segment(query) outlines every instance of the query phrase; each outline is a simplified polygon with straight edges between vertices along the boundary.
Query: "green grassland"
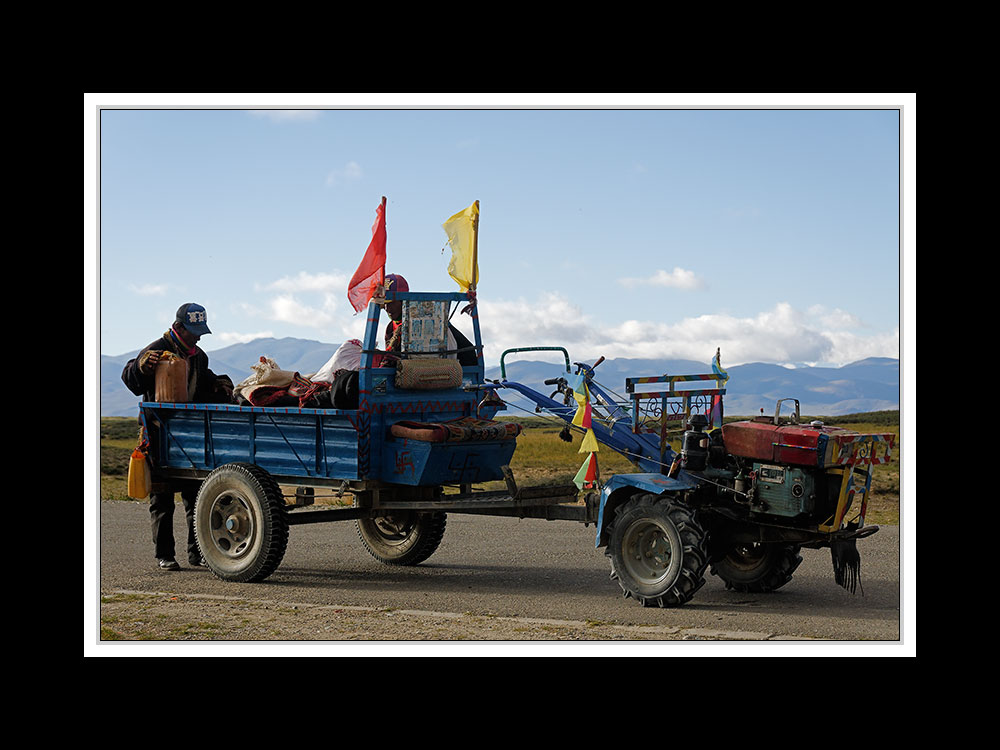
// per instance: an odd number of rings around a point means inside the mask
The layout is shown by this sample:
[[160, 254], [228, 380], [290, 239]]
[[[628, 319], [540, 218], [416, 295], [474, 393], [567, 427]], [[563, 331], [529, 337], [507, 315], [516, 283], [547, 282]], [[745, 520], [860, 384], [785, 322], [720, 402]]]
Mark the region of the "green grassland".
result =
[[[529, 416], [517, 419], [524, 427], [510, 466], [519, 485], [523, 486], [571, 483], [586, 456], [578, 453], [583, 433], [573, 430], [570, 443], [559, 438], [565, 423], [558, 420]], [[901, 448], [899, 441], [899, 411], [884, 411], [833, 417], [802, 417], [803, 423], [817, 418], [829, 424], [860, 432], [882, 432], [895, 434], [895, 444], [891, 462], [875, 467], [867, 522], [894, 525], [899, 523], [900, 464]], [[101, 498], [111, 500], [129, 500], [126, 489], [129, 458], [138, 441], [137, 419], [131, 418], [107, 418], [101, 418], [100, 438]], [[605, 480], [613, 474], [636, 472], [636, 468], [626, 458], [603, 445], [597, 455], [601, 478]], [[670, 441], [674, 450], [680, 450], [680, 434]], [[492, 489], [503, 484], [494, 483], [483, 487]], [[726, 417], [727, 422], [739, 419]]]

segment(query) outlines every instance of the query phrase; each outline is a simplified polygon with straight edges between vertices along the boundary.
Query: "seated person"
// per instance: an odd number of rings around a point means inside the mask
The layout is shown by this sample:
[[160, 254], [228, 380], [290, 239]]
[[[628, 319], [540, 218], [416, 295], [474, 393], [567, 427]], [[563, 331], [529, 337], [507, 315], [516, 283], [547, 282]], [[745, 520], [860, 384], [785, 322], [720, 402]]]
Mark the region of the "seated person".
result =
[[[448, 342], [449, 358], [457, 358], [463, 367], [478, 365], [478, 357], [473, 345], [466, 336], [449, 322], [448, 327]], [[390, 319], [385, 330], [385, 352], [400, 352], [400, 338], [402, 331], [402, 301], [397, 300], [385, 304], [385, 309]], [[396, 291], [405, 292], [409, 291], [408, 283], [402, 275], [390, 274], [385, 277], [384, 288], [388, 291]], [[375, 356], [374, 366], [392, 366], [393, 358], [379, 354]]]
[[[317, 394], [320, 398], [329, 400], [329, 406], [340, 409], [356, 409], [358, 405], [358, 371], [360, 367], [363, 344], [356, 338], [343, 343], [322, 368], [309, 378], [312, 383], [323, 382], [332, 384], [328, 392]], [[403, 305], [402, 301], [397, 300], [384, 304], [389, 318], [385, 331], [384, 351], [388, 353], [400, 351]], [[462, 366], [475, 366], [479, 361], [472, 344], [461, 332], [449, 324], [448, 347], [453, 352], [458, 349], [457, 356]], [[408, 282], [400, 275], [386, 275], [384, 289], [394, 291], [409, 291]], [[390, 354], [376, 353], [373, 358], [373, 367], [390, 367], [395, 365], [395, 358]], [[456, 358], [456, 353], [450, 353], [449, 358]]]

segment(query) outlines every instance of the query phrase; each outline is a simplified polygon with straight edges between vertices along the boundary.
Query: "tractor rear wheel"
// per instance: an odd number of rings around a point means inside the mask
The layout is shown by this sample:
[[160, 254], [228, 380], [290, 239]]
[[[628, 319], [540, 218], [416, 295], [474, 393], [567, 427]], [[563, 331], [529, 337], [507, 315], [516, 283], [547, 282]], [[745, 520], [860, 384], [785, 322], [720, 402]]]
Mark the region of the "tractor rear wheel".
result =
[[722, 558], [714, 562], [711, 568], [711, 573], [720, 577], [725, 583], [727, 589], [748, 593], [770, 593], [790, 582], [794, 572], [801, 563], [800, 546], [796, 544], [768, 543], [748, 543], [731, 547]]
[[364, 546], [374, 558], [385, 564], [405, 566], [416, 565], [426, 560], [440, 546], [446, 526], [446, 512], [420, 513], [412, 511], [399, 511], [389, 515], [359, 519], [357, 523], [358, 532]]
[[611, 577], [619, 583], [625, 597], [635, 598], [645, 606], [671, 607], [683, 605], [704, 585], [708, 557], [706, 533], [691, 510], [676, 499], [650, 494], [641, 494], [635, 496], [618, 509], [609, 527], [609, 542], [606, 554], [611, 558]]

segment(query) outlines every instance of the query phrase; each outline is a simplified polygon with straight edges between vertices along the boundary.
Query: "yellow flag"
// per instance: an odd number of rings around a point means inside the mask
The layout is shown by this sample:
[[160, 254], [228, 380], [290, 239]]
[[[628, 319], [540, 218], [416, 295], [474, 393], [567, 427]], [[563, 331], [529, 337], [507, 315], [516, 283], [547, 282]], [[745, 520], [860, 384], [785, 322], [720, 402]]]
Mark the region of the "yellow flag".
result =
[[448, 242], [453, 252], [448, 268], [449, 274], [465, 292], [471, 287], [475, 288], [478, 284], [477, 237], [479, 218], [479, 201], [477, 200], [467, 208], [453, 215], [442, 225], [448, 237]]
[[599, 446], [593, 429], [587, 429], [579, 450], [578, 453], [599, 452]]

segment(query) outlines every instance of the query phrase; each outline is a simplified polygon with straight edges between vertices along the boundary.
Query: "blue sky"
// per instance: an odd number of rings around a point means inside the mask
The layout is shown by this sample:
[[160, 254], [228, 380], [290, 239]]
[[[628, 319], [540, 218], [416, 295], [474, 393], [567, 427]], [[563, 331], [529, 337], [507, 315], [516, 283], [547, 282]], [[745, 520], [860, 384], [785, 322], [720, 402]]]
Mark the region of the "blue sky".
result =
[[[97, 95], [94, 105], [136, 107], [87, 112], [100, 153], [94, 154], [95, 182], [96, 245], [84, 264], [94, 266], [100, 354], [117, 355], [143, 347], [166, 330], [178, 305], [192, 300], [206, 306], [213, 334], [201, 340], [206, 351], [264, 336], [308, 338], [334, 344], [362, 334], [365, 320], [347, 304], [346, 285], [367, 247], [378, 202], [387, 196], [387, 272], [402, 273], [414, 290], [452, 291], [443, 221], [478, 198], [481, 206], [479, 299], [488, 365], [514, 346], [565, 346], [573, 357], [683, 357], [707, 362], [720, 347], [724, 366], [754, 361], [837, 365], [871, 356], [900, 357], [901, 120], [902, 96], [845, 98], [818, 109], [784, 109], [735, 98], [731, 109], [661, 109], [662, 100], [642, 101], [642, 107], [584, 99], [581, 108], [552, 109], [544, 98], [524, 98], [529, 109], [510, 108], [502, 101], [487, 109], [436, 109], [436, 100], [376, 98], [355, 102], [319, 97], [177, 97], [168, 101]], [[467, 107], [458, 96], [445, 104]]]

